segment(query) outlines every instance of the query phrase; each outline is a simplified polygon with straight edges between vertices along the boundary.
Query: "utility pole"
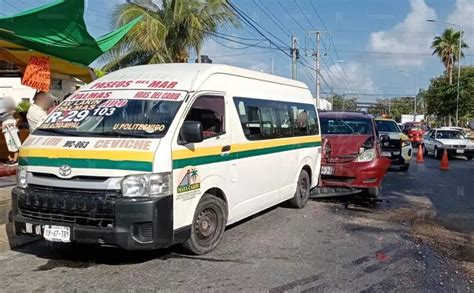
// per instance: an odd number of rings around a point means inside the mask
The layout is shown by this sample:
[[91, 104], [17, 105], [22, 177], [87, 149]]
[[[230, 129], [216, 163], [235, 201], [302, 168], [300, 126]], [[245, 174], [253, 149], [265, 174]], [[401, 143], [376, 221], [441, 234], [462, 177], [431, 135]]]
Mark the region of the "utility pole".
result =
[[[321, 50], [321, 34], [328, 34], [328, 31], [315, 30], [317, 31], [306, 31], [306, 50], [310, 49], [310, 56], [315, 57], [316, 67], [315, 74], [316, 96], [316, 104], [319, 109], [321, 106], [321, 99], [320, 95], [321, 83], [321, 55], [322, 57]], [[313, 40], [313, 34], [316, 37]], [[317, 47], [312, 47], [313, 44]]]
[[272, 55], [271, 60], [271, 74], [274, 74], [274, 59]]
[[299, 53], [297, 47], [297, 40], [292, 34], [291, 41], [291, 49], [292, 67], [292, 79], [296, 80], [297, 78], [297, 61]]
[[319, 29], [316, 33], [316, 105], [318, 109], [321, 107], [320, 94], [320, 61], [321, 57], [320, 50], [320, 33]]

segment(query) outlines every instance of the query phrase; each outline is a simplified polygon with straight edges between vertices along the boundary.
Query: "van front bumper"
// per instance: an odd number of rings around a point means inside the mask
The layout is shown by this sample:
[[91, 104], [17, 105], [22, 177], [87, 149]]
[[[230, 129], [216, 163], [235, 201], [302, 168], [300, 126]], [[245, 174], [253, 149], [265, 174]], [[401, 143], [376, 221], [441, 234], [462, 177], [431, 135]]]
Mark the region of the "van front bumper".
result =
[[[166, 247], [183, 241], [189, 236], [187, 228], [178, 232], [173, 230], [173, 195], [153, 198], [121, 198], [119, 192], [71, 190], [43, 187], [39, 188], [29, 187], [26, 189], [14, 188], [12, 192], [12, 214], [15, 227], [17, 233], [23, 233], [32, 232], [32, 235], [43, 234], [45, 225], [70, 227], [70, 241], [77, 243], [108, 245], [117, 246], [127, 250], [148, 250]], [[28, 231], [27, 224], [34, 227]]]

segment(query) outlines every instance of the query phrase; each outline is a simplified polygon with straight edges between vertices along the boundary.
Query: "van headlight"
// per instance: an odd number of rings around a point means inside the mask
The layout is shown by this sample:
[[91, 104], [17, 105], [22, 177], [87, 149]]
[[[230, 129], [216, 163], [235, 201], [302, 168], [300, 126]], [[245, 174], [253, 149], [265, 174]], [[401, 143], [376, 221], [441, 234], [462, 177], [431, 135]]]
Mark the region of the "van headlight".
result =
[[408, 140], [406, 140], [402, 142], [402, 147], [407, 147], [411, 145], [411, 142]]
[[17, 172], [17, 183], [18, 187], [23, 189], [27, 188], [28, 184], [27, 179], [27, 172], [26, 168], [20, 167], [18, 167]]
[[171, 193], [172, 187], [172, 175], [168, 172], [169, 173], [147, 174], [133, 175], [127, 176], [121, 181], [122, 197], [152, 197], [168, 195]]
[[376, 157], [376, 153], [375, 149], [371, 148], [373, 149], [367, 149], [360, 154], [356, 159], [355, 162], [368, 162], [374, 160]]

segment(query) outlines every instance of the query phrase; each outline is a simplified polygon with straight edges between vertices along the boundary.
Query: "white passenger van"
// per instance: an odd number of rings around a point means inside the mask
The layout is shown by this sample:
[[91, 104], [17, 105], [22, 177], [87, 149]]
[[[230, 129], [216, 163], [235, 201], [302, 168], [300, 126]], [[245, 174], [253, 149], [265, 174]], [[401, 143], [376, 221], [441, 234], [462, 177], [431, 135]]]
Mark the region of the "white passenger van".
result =
[[226, 226], [286, 200], [297, 209], [306, 206], [311, 188], [317, 185], [320, 169], [321, 141], [318, 117], [313, 98], [306, 85], [298, 81], [224, 65], [196, 64], [165, 64], [134, 67], [114, 72], [82, 88], [57, 107], [31, 135], [21, 149], [18, 176], [18, 185], [13, 192], [13, 214], [18, 232], [40, 235], [49, 241], [88, 243], [118, 246], [130, 250], [161, 248], [181, 242], [191, 253], [200, 254], [209, 252], [219, 243]]

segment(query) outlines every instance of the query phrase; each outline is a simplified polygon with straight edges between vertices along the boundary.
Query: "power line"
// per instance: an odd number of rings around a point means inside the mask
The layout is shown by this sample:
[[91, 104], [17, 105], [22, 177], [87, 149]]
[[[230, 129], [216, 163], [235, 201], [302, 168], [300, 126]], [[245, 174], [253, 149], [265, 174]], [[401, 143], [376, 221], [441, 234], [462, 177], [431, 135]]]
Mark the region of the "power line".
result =
[[[256, 22], [244, 12], [234, 4], [229, 1], [231, 0], [228, 0], [228, 4], [241, 19], [248, 25], [252, 28], [260, 35], [266, 39], [279, 50], [283, 53], [289, 57], [291, 57], [289, 53], [276, 44], [273, 40], [268, 37], [257, 28], [256, 26], [257, 25], [261, 27], [262, 29], [263, 30], [269, 34], [274, 38], [280, 42], [280, 43], [285, 44], [285, 43], [275, 36], [267, 31]], [[253, 23], [257, 24], [255, 25]]]
[[253, 1], [256, 5], [271, 21], [278, 26], [281, 31], [286, 34], [289, 38], [291, 37], [291, 33], [286, 29], [276, 20], [275, 20], [273, 16], [267, 12], [265, 7], [262, 2], [260, 6], [257, 1], [258, 0], [253, 0]]
[[[345, 53], [364, 54], [368, 54], [387, 55], [406, 55], [425, 56], [432, 56], [432, 54], [430, 53], [426, 53], [406, 52], [391, 52], [375, 51], [371, 51], [353, 50], [339, 50], [339, 52]], [[466, 56], [474, 56], [474, 54], [463, 54]]]
[[313, 24], [306, 15], [304, 11], [300, 5], [298, 4], [297, 0], [294, 0], [295, 3], [297, 7], [300, 11], [308, 23], [309, 23], [310, 27], [314, 27], [315, 29], [315, 26]]
[[269, 48], [269, 49], [265, 51], [251, 52], [243, 53], [233, 54], [229, 54], [216, 56], [212, 56], [212, 59], [217, 58], [231, 57], [238, 56], [256, 55], [261, 54], [267, 54], [276, 52], [273, 50], [278, 50], [275, 48]]
[[[336, 49], [335, 43], [333, 39], [331, 34], [330, 34], [328, 29], [321, 16], [317, 10], [313, 2], [313, 1], [310, 0], [309, 2], [313, 10], [316, 14], [324, 28], [328, 32], [330, 40], [334, 49], [334, 52], [338, 60], [341, 60], [337, 52], [337, 47]], [[343, 73], [347, 79], [348, 80], [350, 81], [350, 79], [347, 74], [344, 68], [341, 64], [337, 63], [341, 68]]]
[[305, 31], [305, 29], [293, 15], [281, 4], [280, 0], [277, 0], [277, 2], [282, 9], [284, 11], [289, 15], [300, 28], [301, 30]]
[[[237, 50], [247, 49], [252, 47], [261, 48], [268, 48], [270, 47], [259, 46], [259, 44], [264, 42], [266, 41], [261, 41], [255, 44], [248, 44], [243, 42], [237, 41], [227, 38], [216, 35], [212, 35], [214, 36], [214, 41], [224, 47], [232, 49], [239, 49]], [[226, 44], [224, 44], [217, 40], [216, 38], [218, 38], [225, 39], [225, 40], [239, 44], [245, 45], [245, 47], [233, 47]]]

